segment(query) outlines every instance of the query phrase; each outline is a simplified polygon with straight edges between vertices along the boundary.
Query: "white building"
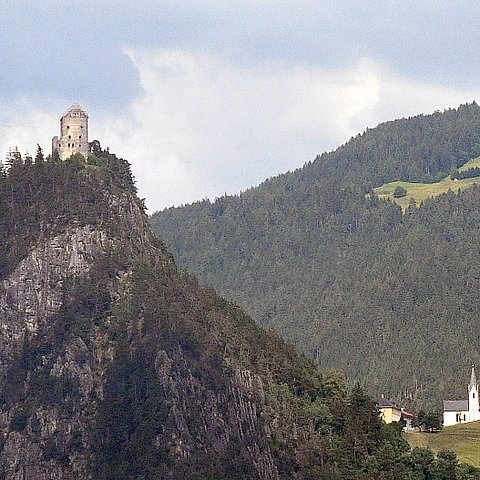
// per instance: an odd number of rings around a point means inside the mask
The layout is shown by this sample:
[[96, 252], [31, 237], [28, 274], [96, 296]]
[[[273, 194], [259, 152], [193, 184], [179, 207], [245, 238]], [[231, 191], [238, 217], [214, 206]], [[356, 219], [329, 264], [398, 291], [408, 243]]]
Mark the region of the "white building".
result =
[[475, 372], [475, 367], [473, 364], [472, 366], [470, 382], [468, 386], [468, 400], [448, 400], [443, 402], [443, 416], [444, 426], [448, 426], [480, 420], [480, 414], [478, 394], [478, 387]]

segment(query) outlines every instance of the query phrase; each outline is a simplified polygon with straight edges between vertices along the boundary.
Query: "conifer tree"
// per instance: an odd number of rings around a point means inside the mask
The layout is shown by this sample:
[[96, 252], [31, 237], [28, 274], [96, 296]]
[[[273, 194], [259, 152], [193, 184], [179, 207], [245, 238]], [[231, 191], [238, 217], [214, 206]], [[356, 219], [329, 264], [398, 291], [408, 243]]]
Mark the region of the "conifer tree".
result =
[[38, 165], [43, 163], [44, 161], [44, 155], [42, 147], [37, 143], [37, 147], [35, 159], [35, 164]]
[[12, 150], [11, 148], [8, 152], [6, 158], [6, 162], [5, 162], [8, 170], [10, 174], [18, 170], [23, 164], [23, 160], [20, 152], [17, 146]]
[[49, 161], [52, 163], [57, 164], [61, 162], [61, 161], [58, 150], [56, 149], [54, 149], [51, 155], [50, 157], [49, 155]]

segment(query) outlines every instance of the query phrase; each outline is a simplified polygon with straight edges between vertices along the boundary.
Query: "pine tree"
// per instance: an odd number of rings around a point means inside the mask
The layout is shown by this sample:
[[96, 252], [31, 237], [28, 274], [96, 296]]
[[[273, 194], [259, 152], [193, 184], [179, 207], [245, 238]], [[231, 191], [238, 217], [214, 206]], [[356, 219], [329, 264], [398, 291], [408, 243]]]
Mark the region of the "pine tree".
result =
[[58, 150], [56, 149], [54, 149], [51, 156], [49, 158], [50, 163], [59, 164], [61, 161]]
[[35, 159], [35, 165], [38, 165], [43, 163], [44, 161], [44, 155], [42, 147], [38, 144], [37, 143], [37, 147]]
[[23, 164], [23, 160], [20, 152], [16, 146], [13, 150], [9, 148], [9, 150], [6, 157], [6, 161], [5, 163], [9, 174], [11, 174], [18, 170]]
[[373, 454], [377, 447], [379, 442], [382, 424], [377, 408], [371, 398], [367, 396], [360, 385], [356, 384], [352, 391], [349, 399], [345, 422], [345, 434], [347, 442], [350, 446], [353, 452], [355, 457], [364, 458]]

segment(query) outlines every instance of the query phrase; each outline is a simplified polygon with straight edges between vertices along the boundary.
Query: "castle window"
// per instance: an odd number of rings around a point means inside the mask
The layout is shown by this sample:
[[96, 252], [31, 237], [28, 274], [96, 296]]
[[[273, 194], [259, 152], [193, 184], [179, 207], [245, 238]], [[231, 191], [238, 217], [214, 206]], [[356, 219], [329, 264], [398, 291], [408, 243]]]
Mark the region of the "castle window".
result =
[[68, 129], [71, 127], [69, 126], [65, 127]]
[[79, 135], [79, 139], [83, 138], [82, 137], [82, 135]]
[[70, 136], [69, 134], [68, 139], [71, 139], [71, 135]]

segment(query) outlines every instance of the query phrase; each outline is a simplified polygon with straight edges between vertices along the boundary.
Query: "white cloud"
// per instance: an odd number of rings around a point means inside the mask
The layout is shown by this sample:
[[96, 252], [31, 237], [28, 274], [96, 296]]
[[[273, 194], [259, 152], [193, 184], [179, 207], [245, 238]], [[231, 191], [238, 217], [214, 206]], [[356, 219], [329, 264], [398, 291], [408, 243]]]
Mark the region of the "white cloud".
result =
[[56, 135], [59, 128], [58, 121], [59, 115], [46, 111], [46, 106], [35, 105], [31, 100], [23, 99], [19, 99], [8, 105], [0, 105], [0, 161], [4, 160], [8, 150], [18, 147], [22, 154], [27, 152], [33, 156], [35, 155], [38, 142], [44, 149], [46, 154], [49, 153], [51, 146], [51, 138]]
[[[194, 52], [171, 50], [148, 52], [125, 49], [138, 72], [143, 95], [133, 101], [127, 110], [116, 115], [108, 115], [85, 104], [91, 119], [91, 138], [97, 138], [117, 154], [131, 161], [141, 196], [145, 197], [151, 211], [167, 206], [240, 191], [260, 182], [269, 176], [295, 168], [314, 158], [317, 153], [336, 147], [357, 133], [382, 121], [454, 106], [480, 97], [479, 92], [442, 87], [398, 77], [371, 59], [361, 59], [349, 69], [330, 71], [315, 67], [293, 69], [276, 65], [249, 67], [234, 66], [220, 58]], [[43, 141], [48, 148], [51, 137], [58, 131], [58, 117], [64, 112], [46, 113], [38, 106], [29, 110], [24, 107], [4, 125], [4, 119], [0, 119], [0, 146], [4, 152], [10, 146], [34, 148], [37, 141]]]
[[143, 95], [133, 103], [120, 133], [115, 135], [115, 127], [105, 132], [105, 138], [112, 138], [111, 144], [133, 162], [141, 191], [151, 209], [222, 195], [225, 191], [234, 193], [260, 182], [269, 176], [300, 166], [323, 150], [334, 148], [368, 126], [372, 127], [381, 121], [454, 106], [473, 99], [476, 93], [419, 83], [396, 77], [370, 59], [362, 59], [350, 69], [335, 71], [302, 68], [290, 69], [273, 66], [243, 68], [229, 64], [219, 58], [196, 53], [174, 50], [143, 52], [127, 49], [127, 53], [138, 71]]
[[147, 204], [153, 209], [221, 195], [225, 192], [234, 193], [260, 182], [269, 176], [300, 166], [326, 148], [332, 148], [356, 132], [349, 123], [378, 101], [378, 80], [373, 63], [365, 59], [351, 70], [332, 73], [301, 68], [290, 70], [272, 67], [243, 69], [224, 62], [220, 58], [172, 50], [150, 53], [126, 50], [138, 71], [144, 95], [132, 104], [127, 121], [118, 126], [105, 129], [102, 135], [112, 145], [120, 145], [116, 150], [132, 160], [142, 193], [147, 197]]

